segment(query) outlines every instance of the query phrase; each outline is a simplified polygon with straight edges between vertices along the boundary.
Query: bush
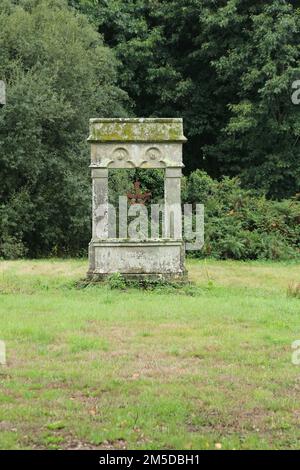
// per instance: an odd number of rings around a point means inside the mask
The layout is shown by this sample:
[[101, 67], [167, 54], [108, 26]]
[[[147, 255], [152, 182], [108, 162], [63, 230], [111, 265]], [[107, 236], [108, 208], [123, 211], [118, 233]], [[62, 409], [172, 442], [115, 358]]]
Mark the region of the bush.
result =
[[272, 259], [276, 260], [298, 258], [300, 253], [300, 203], [296, 200], [271, 201], [253, 191], [242, 189], [237, 178], [224, 178], [220, 181], [214, 180], [203, 171], [197, 170], [190, 175], [185, 181], [183, 193], [183, 202], [196, 203], [203, 203], [205, 207], [205, 243], [202, 251], [191, 253], [197, 257], [210, 256], [222, 259], [232, 258], [237, 259]]
[[23, 243], [19, 240], [13, 237], [8, 237], [3, 239], [0, 245], [0, 258], [2, 257], [6, 259], [14, 259], [23, 258], [27, 254], [27, 250]]
[[121, 273], [115, 272], [108, 277], [107, 282], [107, 283], [111, 290], [112, 289], [119, 289], [124, 290], [126, 287], [126, 283], [124, 278]]

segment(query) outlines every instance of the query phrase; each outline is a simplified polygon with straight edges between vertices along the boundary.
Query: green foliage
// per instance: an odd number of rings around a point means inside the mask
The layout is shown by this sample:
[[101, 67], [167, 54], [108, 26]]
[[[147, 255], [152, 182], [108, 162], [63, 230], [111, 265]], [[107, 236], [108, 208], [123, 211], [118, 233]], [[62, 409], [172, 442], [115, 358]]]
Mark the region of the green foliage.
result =
[[230, 112], [218, 140], [211, 150], [216, 152], [221, 149], [221, 169], [228, 175], [239, 174], [244, 184], [262, 190], [272, 197], [279, 198], [295, 194], [300, 189], [300, 169], [299, 164], [300, 152], [298, 142], [300, 134], [300, 118], [299, 109], [291, 103], [292, 81], [300, 77], [300, 14], [296, 9], [297, 3], [284, 0], [274, 0], [265, 2], [230, 0], [222, 7], [211, 6], [207, 8], [203, 21], [206, 26], [211, 50], [211, 59], [221, 85], [218, 95], [226, 93], [228, 97], [227, 104]]
[[[296, 199], [277, 201], [272, 201], [252, 190], [243, 189], [238, 178], [225, 177], [219, 181], [211, 178], [205, 171], [197, 170], [183, 180], [182, 201], [193, 204], [202, 203], [205, 207], [205, 244], [202, 251], [193, 253], [194, 256], [201, 257], [210, 256], [222, 259], [284, 259], [298, 257], [300, 253], [300, 202]], [[117, 204], [119, 194], [126, 194], [136, 176], [135, 170], [128, 171], [112, 171], [110, 177], [110, 199], [113, 204]], [[162, 173], [153, 169], [152, 177], [143, 188], [154, 193], [158, 183], [163, 188]]]
[[242, 189], [239, 180], [235, 178], [224, 178], [220, 181], [214, 180], [204, 172], [197, 170], [186, 181], [183, 197], [185, 202], [194, 203], [201, 203], [205, 205], [205, 244], [202, 252], [195, 252], [194, 256], [211, 256], [223, 259], [229, 258], [238, 259], [283, 259], [299, 257], [300, 253], [300, 203], [296, 200], [270, 201], [250, 190]]
[[160, 169], [145, 169], [138, 168], [134, 169], [109, 169], [109, 200], [117, 209], [119, 201], [119, 196], [126, 196], [128, 192], [134, 192], [133, 183], [138, 180], [141, 184], [141, 192], [151, 192], [151, 203], [158, 203], [164, 200], [164, 170]]
[[[299, 255], [299, 201], [284, 199], [300, 192], [299, 108], [291, 103], [291, 82], [300, 76], [299, 49], [300, 15], [299, 3], [285, 0], [225, 0], [218, 2], [202, 0], [2, 0], [0, 14], [0, 77], [7, 83], [7, 104], [0, 112], [0, 257], [13, 258], [24, 256], [84, 255], [90, 236], [90, 205], [89, 148], [86, 142], [89, 118], [93, 116], [183, 116], [189, 142], [185, 147], [185, 163], [190, 175], [186, 180], [184, 199], [188, 202], [204, 202], [206, 207], [206, 243], [202, 255], [242, 259], [294, 257]], [[133, 180], [140, 179], [143, 191], [152, 191], [152, 201], [159, 202], [163, 196], [163, 176], [157, 171], [134, 170], [125, 174], [111, 172], [111, 202], [116, 203], [118, 195], [130, 191]], [[269, 202], [263, 195], [283, 201]], [[197, 168], [208, 172], [190, 172]]]
[[121, 273], [115, 272], [108, 277], [107, 282], [108, 286], [112, 289], [119, 289], [124, 290], [126, 287], [126, 283], [124, 278]]
[[185, 125], [185, 133], [189, 140], [184, 150], [185, 162], [188, 170], [199, 168], [205, 169], [212, 177], [231, 176], [240, 176], [244, 186], [259, 188], [274, 198], [290, 197], [300, 190], [299, 144], [300, 121], [299, 108], [291, 103], [292, 81], [300, 77], [300, 25], [299, 2], [284, 0], [226, 0], [215, 2], [208, 0], [70, 0], [70, 4], [75, 5], [90, 16], [97, 25], [106, 43], [113, 47], [120, 62], [119, 73], [119, 83], [128, 93], [131, 99], [134, 113], [139, 116], [183, 116]]
[[0, 76], [7, 82], [7, 106], [0, 110], [0, 163], [1, 167], [0, 182], [0, 256], [9, 257], [27, 253], [30, 257], [48, 254], [79, 254], [82, 247], [86, 247], [90, 237], [90, 181], [88, 168], [89, 148], [86, 142], [89, 117], [122, 115], [125, 95], [116, 85], [116, 61], [111, 51], [103, 44], [101, 39], [86, 17], [71, 10], [63, 0], [21, 0], [17, 5], [11, 0], [2, 0], [0, 15]]

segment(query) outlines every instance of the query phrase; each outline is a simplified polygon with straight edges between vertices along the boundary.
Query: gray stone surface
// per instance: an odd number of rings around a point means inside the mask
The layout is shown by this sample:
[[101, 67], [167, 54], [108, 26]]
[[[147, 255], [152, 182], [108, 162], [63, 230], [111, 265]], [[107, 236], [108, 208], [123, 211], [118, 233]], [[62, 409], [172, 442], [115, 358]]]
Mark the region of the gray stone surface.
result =
[[[88, 140], [91, 144], [91, 166], [93, 189], [93, 221], [92, 238], [89, 248], [89, 277], [97, 277], [102, 278], [115, 272], [119, 272], [127, 276], [155, 276], [178, 279], [185, 276], [184, 255], [184, 243], [182, 239], [181, 198], [182, 156], [182, 145], [186, 140], [183, 134], [182, 119], [90, 119], [90, 135]], [[163, 238], [152, 240], [148, 238], [144, 240], [123, 238], [115, 239], [109, 238], [108, 221], [108, 168], [138, 168], [165, 168], [165, 225]]]
[[90, 274], [111, 274], [115, 272], [119, 272], [123, 274], [172, 274], [181, 276], [185, 274], [184, 261], [184, 257], [182, 241], [170, 240], [148, 240], [142, 241], [116, 239], [98, 242], [93, 242], [95, 264], [94, 268]]
[[6, 349], [4, 341], [0, 340], [0, 365], [6, 365]]
[[97, 118], [90, 120], [90, 135], [88, 139], [91, 142], [152, 142], [166, 142], [178, 141], [185, 142], [186, 140], [183, 134], [182, 118], [112, 118]]
[[0, 80], [0, 106], [4, 106], [6, 103], [6, 94], [5, 85], [4, 81]]
[[141, 142], [137, 143], [131, 142], [130, 143], [124, 142], [97, 143], [93, 142], [91, 145], [91, 167], [100, 168], [165, 168], [170, 167], [183, 168], [182, 157], [182, 142], [154, 142], [149, 143]]

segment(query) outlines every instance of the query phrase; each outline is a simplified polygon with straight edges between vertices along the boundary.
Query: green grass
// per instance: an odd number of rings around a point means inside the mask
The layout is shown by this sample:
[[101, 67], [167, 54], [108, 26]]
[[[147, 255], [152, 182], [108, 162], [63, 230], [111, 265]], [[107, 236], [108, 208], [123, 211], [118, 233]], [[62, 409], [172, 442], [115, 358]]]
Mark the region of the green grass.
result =
[[291, 343], [300, 338], [300, 299], [287, 295], [289, 283], [299, 282], [300, 265], [295, 263], [253, 263], [205, 261], [189, 261], [188, 270], [196, 286], [178, 290], [161, 288], [153, 291], [131, 289], [123, 291], [111, 290], [105, 286], [91, 286], [79, 290], [74, 283], [85, 275], [87, 261], [42, 260], [6, 262], [0, 262], [0, 338], [6, 342], [8, 365], [0, 367], [0, 449], [94, 449], [209, 449], [221, 446], [226, 449], [298, 448], [300, 436], [300, 368], [291, 363]]

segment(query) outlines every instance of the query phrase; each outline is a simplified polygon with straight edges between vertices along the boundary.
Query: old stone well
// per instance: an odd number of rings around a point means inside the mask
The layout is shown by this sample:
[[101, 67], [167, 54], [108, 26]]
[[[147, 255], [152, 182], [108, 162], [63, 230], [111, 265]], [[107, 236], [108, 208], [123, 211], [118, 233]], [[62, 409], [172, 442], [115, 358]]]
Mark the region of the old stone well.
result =
[[[101, 279], [117, 272], [128, 278], [161, 278], [171, 280], [181, 280], [186, 277], [185, 260], [185, 248], [182, 236], [181, 197], [182, 159], [182, 146], [186, 139], [183, 134], [183, 124], [181, 118], [118, 118], [108, 119], [90, 119], [90, 134], [88, 140], [91, 146], [92, 206], [92, 237], [89, 247], [89, 263], [88, 278]], [[126, 230], [122, 230], [122, 236], [110, 233], [110, 221], [108, 191], [108, 170], [115, 168], [142, 168], [146, 169], [159, 168], [164, 170], [164, 226], [162, 236], [154, 238], [149, 235], [142, 238], [130, 238]]]

